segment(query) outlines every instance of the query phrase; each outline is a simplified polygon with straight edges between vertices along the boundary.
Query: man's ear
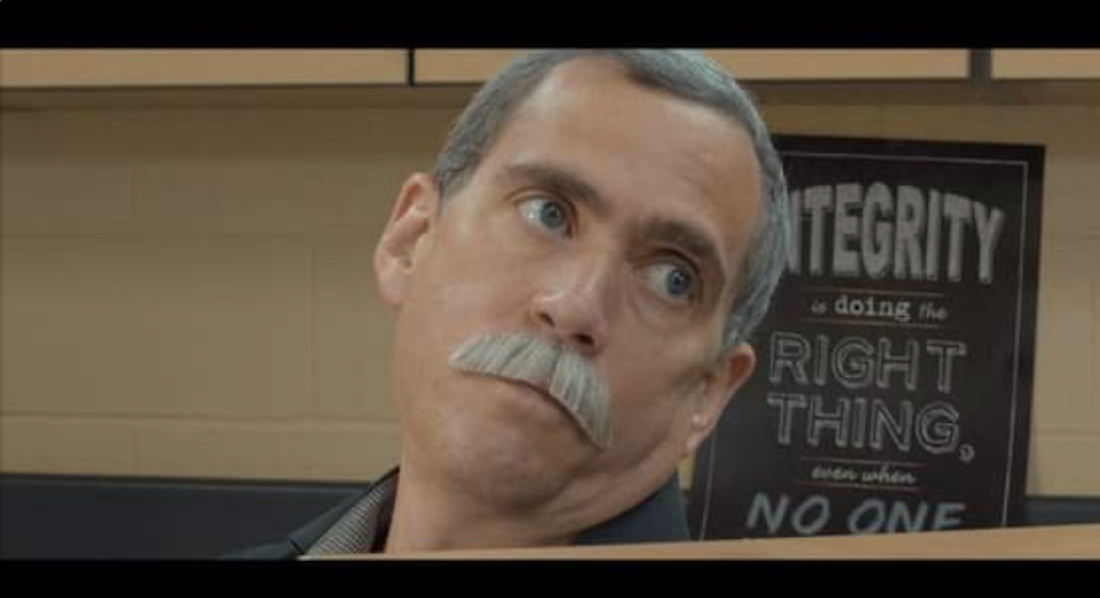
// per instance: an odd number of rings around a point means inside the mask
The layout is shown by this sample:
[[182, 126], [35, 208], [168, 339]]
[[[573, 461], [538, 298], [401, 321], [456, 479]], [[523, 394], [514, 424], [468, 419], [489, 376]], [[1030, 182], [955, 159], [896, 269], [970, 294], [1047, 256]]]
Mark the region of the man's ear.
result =
[[752, 373], [756, 362], [755, 351], [746, 343], [741, 343], [727, 354], [719, 358], [710, 371], [705, 374], [701, 390], [693, 406], [693, 411], [690, 416], [690, 429], [685, 441], [684, 456], [692, 454], [710, 434], [731, 398]]
[[392, 213], [377, 245], [374, 256], [374, 267], [382, 298], [390, 307], [398, 307], [403, 303], [408, 285], [419, 255], [430, 243], [430, 236], [439, 206], [439, 195], [431, 178], [423, 173], [415, 173], [409, 177], [403, 185], [393, 207]]

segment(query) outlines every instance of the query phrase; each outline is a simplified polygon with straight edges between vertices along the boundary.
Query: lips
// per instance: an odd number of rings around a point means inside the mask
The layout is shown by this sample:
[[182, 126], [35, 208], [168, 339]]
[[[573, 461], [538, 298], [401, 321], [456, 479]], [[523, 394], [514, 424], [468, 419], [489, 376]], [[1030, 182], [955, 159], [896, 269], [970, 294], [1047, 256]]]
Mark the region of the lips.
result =
[[538, 395], [543, 399], [553, 404], [560, 409], [566, 409], [562, 403], [546, 390], [539, 386], [524, 380], [493, 376], [497, 379], [523, 388]]
[[549, 392], [540, 386], [521, 379], [516, 379], [499, 376], [488, 376], [491, 378], [520, 388], [528, 392], [536, 395], [541, 399], [549, 403], [565, 417], [584, 432], [583, 428], [566, 406]]

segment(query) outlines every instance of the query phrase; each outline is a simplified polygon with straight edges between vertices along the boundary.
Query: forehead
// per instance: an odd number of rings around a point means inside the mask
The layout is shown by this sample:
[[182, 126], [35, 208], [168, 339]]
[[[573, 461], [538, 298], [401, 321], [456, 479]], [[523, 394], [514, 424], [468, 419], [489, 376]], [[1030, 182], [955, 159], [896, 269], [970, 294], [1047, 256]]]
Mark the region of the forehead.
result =
[[739, 263], [755, 221], [760, 195], [759, 171], [751, 142], [743, 129], [728, 117], [709, 107], [635, 84], [616, 66], [603, 59], [577, 59], [556, 67], [517, 110], [478, 169], [490, 177], [517, 163], [549, 163], [579, 174], [617, 205], [628, 208], [634, 219], [663, 218], [687, 219], [710, 233], [730, 264]]

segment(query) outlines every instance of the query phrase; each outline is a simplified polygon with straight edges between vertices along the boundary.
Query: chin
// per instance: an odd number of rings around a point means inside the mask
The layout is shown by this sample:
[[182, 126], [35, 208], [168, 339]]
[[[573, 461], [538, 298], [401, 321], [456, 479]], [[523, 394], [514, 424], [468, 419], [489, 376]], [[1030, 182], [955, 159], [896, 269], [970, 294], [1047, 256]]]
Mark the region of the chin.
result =
[[480, 418], [474, 413], [467, 417], [449, 420], [445, 430], [434, 438], [435, 445], [429, 453], [434, 457], [433, 467], [474, 493], [489, 504], [514, 509], [537, 507], [559, 495], [575, 478], [577, 473], [590, 458], [594, 449], [587, 447], [579, 435], [560, 431], [533, 430], [513, 423]]

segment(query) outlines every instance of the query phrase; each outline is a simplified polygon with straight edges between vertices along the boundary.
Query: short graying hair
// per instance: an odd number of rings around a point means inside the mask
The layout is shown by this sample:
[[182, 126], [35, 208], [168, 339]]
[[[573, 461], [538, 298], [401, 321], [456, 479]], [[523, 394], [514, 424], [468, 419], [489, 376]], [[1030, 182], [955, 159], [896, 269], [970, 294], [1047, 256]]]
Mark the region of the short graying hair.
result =
[[456, 192], [468, 181], [516, 111], [555, 67], [576, 58], [599, 57], [610, 59], [636, 84], [710, 107], [730, 118], [745, 130], [751, 139], [762, 177], [762, 207], [742, 269], [748, 274], [739, 281], [731, 312], [723, 330], [723, 350], [728, 351], [747, 338], [764, 317], [785, 265], [789, 229], [787, 188], [782, 165], [765, 125], [749, 96], [726, 71], [699, 51], [646, 50], [558, 50], [534, 52], [517, 58], [481, 88], [453, 125], [436, 163], [434, 181], [443, 199]]

